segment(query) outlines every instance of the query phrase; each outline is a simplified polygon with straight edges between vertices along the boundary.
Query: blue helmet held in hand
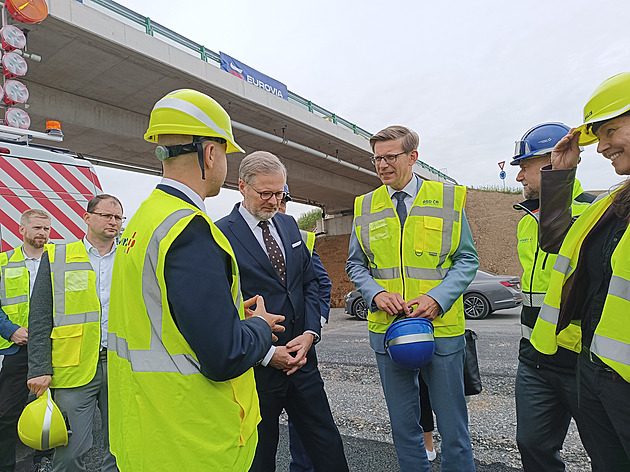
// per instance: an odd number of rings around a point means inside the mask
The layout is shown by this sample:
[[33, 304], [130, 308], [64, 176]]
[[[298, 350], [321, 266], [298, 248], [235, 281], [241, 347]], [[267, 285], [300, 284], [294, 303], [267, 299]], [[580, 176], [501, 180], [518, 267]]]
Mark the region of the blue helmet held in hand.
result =
[[422, 367], [431, 361], [435, 348], [433, 323], [425, 318], [404, 318], [391, 324], [388, 328], [385, 334], [385, 348], [393, 362], [408, 369], [414, 370]]

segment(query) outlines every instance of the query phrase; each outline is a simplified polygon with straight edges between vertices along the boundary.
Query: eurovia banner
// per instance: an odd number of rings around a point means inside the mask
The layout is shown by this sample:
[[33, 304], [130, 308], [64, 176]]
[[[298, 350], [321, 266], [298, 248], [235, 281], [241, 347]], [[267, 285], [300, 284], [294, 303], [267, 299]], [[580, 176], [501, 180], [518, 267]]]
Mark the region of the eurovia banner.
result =
[[266, 75], [261, 73], [224, 53], [220, 52], [221, 69], [228, 72], [233, 75], [242, 79], [283, 99], [288, 100], [288, 89], [284, 84]]

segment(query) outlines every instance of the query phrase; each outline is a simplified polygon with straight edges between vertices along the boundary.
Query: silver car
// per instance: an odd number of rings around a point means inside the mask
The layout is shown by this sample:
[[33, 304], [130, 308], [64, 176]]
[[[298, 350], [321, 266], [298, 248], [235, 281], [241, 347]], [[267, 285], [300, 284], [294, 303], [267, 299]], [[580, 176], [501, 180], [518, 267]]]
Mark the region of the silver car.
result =
[[[474, 279], [464, 293], [463, 299], [465, 316], [469, 319], [484, 319], [491, 313], [497, 310], [516, 307], [522, 305], [522, 296], [519, 277], [513, 276], [494, 275], [483, 271], [478, 270]], [[365, 302], [358, 291], [351, 291], [345, 297], [345, 313], [363, 320], [367, 319], [368, 310]]]

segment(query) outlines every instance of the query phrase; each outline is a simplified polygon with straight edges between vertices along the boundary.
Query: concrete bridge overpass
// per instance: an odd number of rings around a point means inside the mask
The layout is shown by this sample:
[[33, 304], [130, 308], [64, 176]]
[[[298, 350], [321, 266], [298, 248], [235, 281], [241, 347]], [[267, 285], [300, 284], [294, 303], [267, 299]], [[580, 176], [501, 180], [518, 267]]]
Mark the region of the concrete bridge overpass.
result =
[[[219, 69], [217, 54], [110, 0], [49, 0], [50, 15], [41, 25], [28, 25], [28, 50], [43, 57], [42, 63], [30, 63], [25, 80], [30, 92], [29, 111], [34, 131], [44, 129], [46, 119], [60, 120], [65, 135], [64, 146], [98, 163], [151, 173], [161, 173], [160, 163], [153, 156], [154, 146], [142, 140], [152, 105], [157, 99], [172, 90], [191, 87], [206, 92], [222, 104], [234, 121], [236, 141], [248, 152], [258, 149], [268, 150], [282, 158], [288, 170], [292, 195], [297, 201], [322, 206], [327, 214], [342, 216], [351, 213], [354, 197], [371, 190], [380, 184], [370, 163], [369, 132], [292, 93], [288, 102]], [[237, 187], [237, 169], [242, 155], [234, 154], [229, 159], [226, 188]], [[416, 170], [423, 178], [449, 180], [446, 176], [422, 162]]]

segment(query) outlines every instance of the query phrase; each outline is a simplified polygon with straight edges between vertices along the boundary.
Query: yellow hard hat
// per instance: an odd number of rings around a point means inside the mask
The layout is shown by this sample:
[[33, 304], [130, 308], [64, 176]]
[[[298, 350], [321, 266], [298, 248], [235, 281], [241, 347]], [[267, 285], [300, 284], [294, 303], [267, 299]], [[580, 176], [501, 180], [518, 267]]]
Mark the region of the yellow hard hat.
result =
[[231, 120], [228, 114], [219, 103], [207, 95], [192, 89], [182, 89], [171, 92], [158, 101], [151, 110], [149, 126], [145, 134], [144, 139], [150, 142], [157, 142], [160, 135], [173, 134], [187, 135], [203, 137], [219, 137], [227, 140], [227, 153], [244, 151], [234, 140], [232, 129]]
[[618, 74], [607, 79], [599, 85], [591, 95], [584, 108], [584, 123], [575, 130], [581, 132], [579, 139], [579, 145], [583, 146], [595, 143], [600, 139], [592, 132], [592, 125], [597, 122], [607, 121], [617, 117], [630, 110], [630, 72]]
[[39, 450], [44, 450], [67, 445], [68, 441], [68, 428], [63, 416], [57, 405], [56, 405], [52, 399], [48, 388], [41, 396], [27, 405], [24, 409], [18, 421], [18, 434], [22, 442], [29, 447]]

